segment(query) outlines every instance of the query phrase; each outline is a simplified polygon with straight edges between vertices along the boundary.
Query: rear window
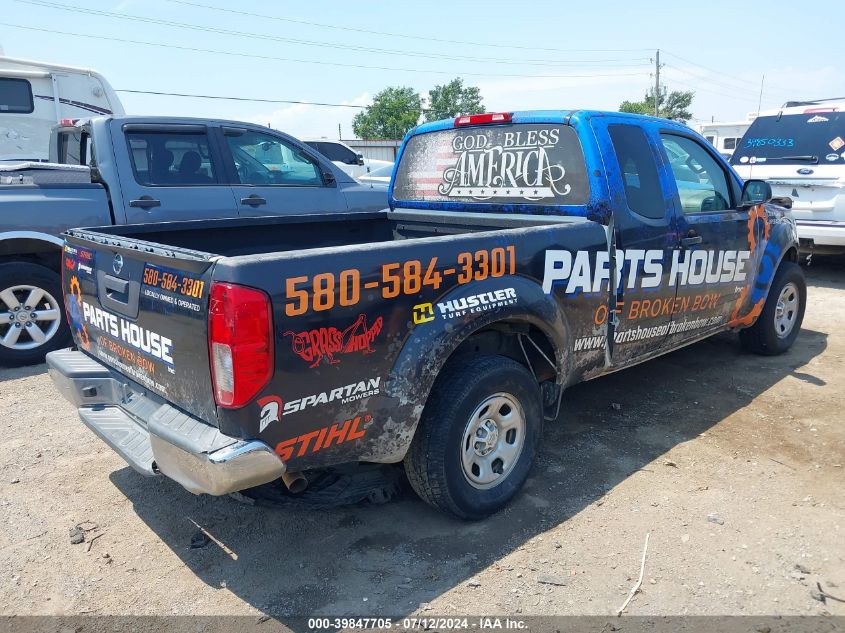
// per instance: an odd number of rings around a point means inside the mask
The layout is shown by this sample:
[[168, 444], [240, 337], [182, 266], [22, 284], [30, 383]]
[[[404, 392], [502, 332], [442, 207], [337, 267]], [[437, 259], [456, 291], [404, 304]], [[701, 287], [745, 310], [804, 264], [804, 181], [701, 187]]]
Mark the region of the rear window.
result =
[[93, 147], [90, 135], [86, 131], [75, 129], [72, 131], [62, 131], [57, 134], [58, 154], [58, 162], [62, 164], [81, 165], [86, 165], [93, 166], [94, 162]]
[[560, 124], [516, 124], [504, 126], [457, 128], [412, 136], [404, 149], [394, 182], [393, 196], [398, 201], [443, 201], [497, 204], [571, 205], [586, 204], [589, 198], [589, 187], [584, 156], [577, 134], [573, 128]]
[[24, 79], [14, 78], [0, 78], [0, 113], [32, 113], [34, 109], [33, 96], [30, 82]]
[[774, 162], [778, 164], [845, 164], [845, 112], [807, 112], [802, 114], [758, 117], [752, 124], [739, 142], [731, 160], [731, 164], [738, 165]]

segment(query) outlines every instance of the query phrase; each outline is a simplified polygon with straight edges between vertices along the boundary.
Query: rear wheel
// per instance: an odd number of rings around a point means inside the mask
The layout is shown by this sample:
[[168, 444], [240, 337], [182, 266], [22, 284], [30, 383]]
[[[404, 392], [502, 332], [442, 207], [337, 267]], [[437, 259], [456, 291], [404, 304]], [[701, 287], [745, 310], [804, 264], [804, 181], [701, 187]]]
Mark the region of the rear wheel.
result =
[[0, 263], [0, 365], [7, 366], [27, 365], [42, 362], [47, 352], [69, 345], [70, 341], [70, 332], [64, 317], [61, 301], [61, 282], [58, 274], [43, 266], [26, 262]]
[[754, 325], [749, 328], [740, 331], [739, 335], [743, 347], [749, 351], [764, 355], [776, 355], [787, 351], [793, 344], [801, 328], [806, 304], [806, 285], [803, 272], [798, 264], [791, 262], [783, 262], [777, 270], [762, 311]]
[[419, 496], [432, 506], [461, 518], [476, 519], [489, 515], [504, 506], [524, 484], [538, 449], [543, 421], [540, 392], [533, 375], [523, 366], [509, 358], [498, 356], [472, 356], [451, 361], [438, 378], [423, 412], [417, 432], [405, 460], [405, 469], [412, 486]]

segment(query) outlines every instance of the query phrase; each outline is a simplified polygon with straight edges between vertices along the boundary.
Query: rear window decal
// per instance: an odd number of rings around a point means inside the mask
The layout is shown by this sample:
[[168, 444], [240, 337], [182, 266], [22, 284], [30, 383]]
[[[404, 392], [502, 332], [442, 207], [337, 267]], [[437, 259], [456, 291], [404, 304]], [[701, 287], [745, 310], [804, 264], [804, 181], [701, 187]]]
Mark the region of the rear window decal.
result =
[[460, 128], [423, 134], [411, 138], [408, 142], [396, 174], [393, 193], [396, 200], [486, 202], [499, 203], [585, 204], [590, 196], [584, 157], [576, 132], [569, 126], [516, 124], [507, 126]]

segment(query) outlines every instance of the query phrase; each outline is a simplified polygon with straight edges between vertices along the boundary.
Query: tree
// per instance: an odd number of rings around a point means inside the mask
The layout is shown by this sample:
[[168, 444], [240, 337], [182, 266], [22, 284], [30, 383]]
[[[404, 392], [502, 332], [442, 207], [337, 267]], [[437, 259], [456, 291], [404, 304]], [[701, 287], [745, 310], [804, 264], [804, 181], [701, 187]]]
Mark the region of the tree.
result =
[[425, 114], [425, 121], [433, 121], [455, 117], [466, 114], [485, 113], [485, 108], [482, 103], [479, 87], [469, 86], [465, 87], [462, 79], [459, 77], [444, 85], [438, 85], [429, 91], [429, 108]]
[[[685, 123], [693, 116], [688, 109], [691, 105], [694, 95], [694, 91], [673, 91], [668, 93], [664, 88], [658, 100], [659, 116], [666, 118], [680, 121]], [[626, 101], [620, 104], [619, 111], [631, 113], [653, 115], [655, 114], [654, 89], [650, 89], [643, 100], [634, 102]]]
[[422, 107], [420, 94], [409, 87], [388, 87], [378, 93], [374, 98], [372, 104], [353, 118], [352, 125], [354, 133], [362, 139], [400, 139], [413, 127], [418, 123], [421, 115]]

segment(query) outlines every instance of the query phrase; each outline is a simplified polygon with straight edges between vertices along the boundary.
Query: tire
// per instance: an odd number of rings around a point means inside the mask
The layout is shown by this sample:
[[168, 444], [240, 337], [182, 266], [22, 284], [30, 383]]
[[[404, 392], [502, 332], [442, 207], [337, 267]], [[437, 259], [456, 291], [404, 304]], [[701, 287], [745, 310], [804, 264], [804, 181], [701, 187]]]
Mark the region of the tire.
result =
[[[449, 362], [438, 377], [426, 404], [413, 441], [404, 461], [405, 470], [412, 487], [424, 501], [440, 510], [462, 519], [481, 519], [499, 510], [519, 491], [527, 478], [537, 452], [542, 433], [543, 420], [540, 391], [534, 376], [524, 366], [504, 356], [483, 355], [459, 358]], [[518, 418], [521, 413], [523, 421], [521, 431]], [[479, 438], [471, 446], [470, 438]]]
[[803, 320], [806, 304], [806, 284], [803, 272], [798, 263], [782, 262], [775, 275], [762, 311], [754, 325], [739, 332], [741, 344], [748, 351], [763, 355], [777, 355], [785, 352], [791, 347], [799, 333]]
[[[0, 263], [0, 365], [9, 367], [28, 365], [43, 362], [46, 353], [71, 345], [71, 335], [65, 316], [62, 298], [61, 280], [59, 274], [41, 265], [25, 262]], [[38, 336], [33, 328], [38, 328]], [[27, 301], [36, 305], [28, 305]], [[24, 310], [28, 306], [30, 311]]]

